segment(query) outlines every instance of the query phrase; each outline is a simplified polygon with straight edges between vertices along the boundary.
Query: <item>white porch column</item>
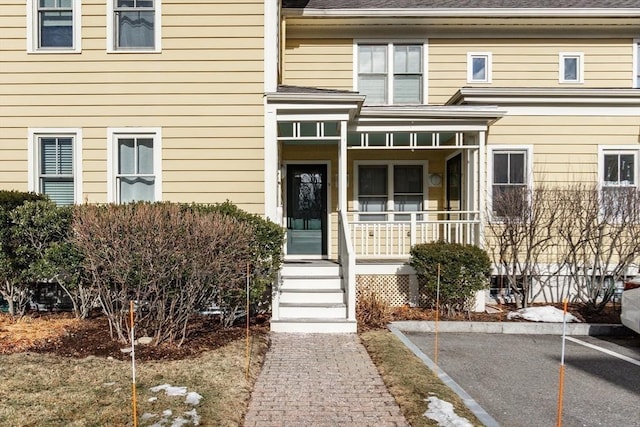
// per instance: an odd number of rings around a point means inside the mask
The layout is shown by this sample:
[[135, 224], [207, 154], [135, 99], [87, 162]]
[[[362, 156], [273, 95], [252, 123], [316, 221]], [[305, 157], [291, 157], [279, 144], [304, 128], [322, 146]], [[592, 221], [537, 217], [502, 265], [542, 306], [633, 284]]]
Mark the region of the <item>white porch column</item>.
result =
[[476, 158], [477, 164], [478, 196], [478, 203], [477, 207], [479, 212], [479, 219], [480, 224], [477, 238], [478, 246], [484, 249], [485, 245], [485, 229], [484, 231], [487, 206], [486, 203], [486, 197], [487, 193], [486, 188], [487, 179], [486, 174], [486, 131], [480, 131], [478, 143], [479, 146]]
[[278, 203], [278, 171], [279, 167], [277, 133], [277, 117], [275, 107], [271, 106], [265, 105], [265, 119], [264, 158], [264, 213], [266, 218], [278, 224], [282, 221], [278, 216], [278, 212], [277, 207]]
[[338, 209], [346, 214], [348, 208], [347, 199], [347, 121], [340, 121], [340, 140], [338, 158]]

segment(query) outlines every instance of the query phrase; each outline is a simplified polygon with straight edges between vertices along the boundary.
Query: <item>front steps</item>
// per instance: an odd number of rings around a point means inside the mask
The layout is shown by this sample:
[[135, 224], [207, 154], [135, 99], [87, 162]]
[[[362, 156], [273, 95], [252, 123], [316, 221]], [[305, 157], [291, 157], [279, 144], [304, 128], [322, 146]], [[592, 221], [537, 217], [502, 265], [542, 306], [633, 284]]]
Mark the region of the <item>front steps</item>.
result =
[[271, 320], [271, 331], [276, 332], [303, 333], [354, 333], [358, 330], [355, 320], [347, 320], [347, 309], [345, 292], [342, 286], [339, 264], [327, 261], [300, 261], [285, 263], [282, 269], [280, 286], [273, 304], [278, 304], [277, 317]]

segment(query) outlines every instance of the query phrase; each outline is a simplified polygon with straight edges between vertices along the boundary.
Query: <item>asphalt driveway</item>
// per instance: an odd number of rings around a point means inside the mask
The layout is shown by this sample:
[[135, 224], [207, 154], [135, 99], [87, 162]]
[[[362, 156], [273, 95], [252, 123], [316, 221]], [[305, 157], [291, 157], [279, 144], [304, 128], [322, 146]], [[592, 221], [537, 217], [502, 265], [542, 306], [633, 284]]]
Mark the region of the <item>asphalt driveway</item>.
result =
[[[466, 333], [440, 333], [438, 337], [438, 367], [447, 374], [502, 426], [515, 427], [547, 427], [556, 425], [559, 376], [562, 345], [562, 337], [547, 335], [521, 335]], [[640, 426], [640, 339], [585, 337], [569, 337], [566, 341], [563, 426]], [[406, 337], [427, 356], [434, 360], [435, 335], [431, 333], [405, 332]]]

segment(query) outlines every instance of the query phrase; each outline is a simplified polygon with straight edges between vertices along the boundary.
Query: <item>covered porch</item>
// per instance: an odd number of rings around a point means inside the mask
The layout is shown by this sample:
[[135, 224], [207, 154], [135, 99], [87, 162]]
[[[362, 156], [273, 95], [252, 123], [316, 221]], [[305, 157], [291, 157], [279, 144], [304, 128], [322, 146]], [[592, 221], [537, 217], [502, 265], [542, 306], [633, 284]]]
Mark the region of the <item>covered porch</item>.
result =
[[[485, 141], [488, 127], [502, 115], [497, 109], [460, 106], [362, 107], [363, 97], [355, 93], [313, 90], [309, 92], [282, 92], [267, 95], [268, 114], [273, 120], [269, 129], [272, 137], [266, 150], [265, 175], [274, 178], [265, 184], [267, 196], [267, 215], [287, 229], [286, 259], [290, 261], [321, 259], [334, 261], [339, 267], [340, 288], [344, 292], [345, 318], [355, 322], [356, 275], [358, 271], [367, 271], [376, 264], [391, 266], [389, 271], [399, 271], [409, 258], [411, 247], [416, 244], [441, 240], [464, 244], [482, 245], [482, 227], [484, 212]], [[278, 319], [279, 292], [274, 297], [274, 318]]]

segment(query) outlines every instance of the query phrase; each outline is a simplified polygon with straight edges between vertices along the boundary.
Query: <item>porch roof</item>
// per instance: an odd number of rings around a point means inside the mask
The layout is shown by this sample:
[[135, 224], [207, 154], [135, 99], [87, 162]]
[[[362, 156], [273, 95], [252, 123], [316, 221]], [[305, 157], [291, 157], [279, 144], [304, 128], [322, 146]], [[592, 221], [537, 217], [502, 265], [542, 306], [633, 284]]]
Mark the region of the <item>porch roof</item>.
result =
[[598, 106], [640, 106], [640, 93], [639, 89], [577, 88], [507, 88], [462, 87], [447, 101], [446, 106], [456, 106], [511, 105], [578, 105], [583, 106], [587, 105]]

